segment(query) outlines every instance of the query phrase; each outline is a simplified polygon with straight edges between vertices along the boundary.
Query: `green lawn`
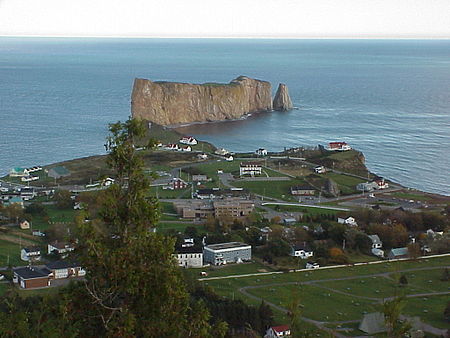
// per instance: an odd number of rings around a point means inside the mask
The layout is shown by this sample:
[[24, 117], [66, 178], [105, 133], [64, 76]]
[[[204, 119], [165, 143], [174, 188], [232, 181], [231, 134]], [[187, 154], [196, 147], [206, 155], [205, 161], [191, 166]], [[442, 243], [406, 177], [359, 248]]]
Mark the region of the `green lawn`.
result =
[[367, 181], [356, 177], [346, 175], [338, 174], [331, 172], [329, 172], [325, 174], [324, 173], [323, 177], [329, 178], [336, 182], [343, 195], [357, 193], [356, 186], [360, 183], [365, 182]]
[[8, 283], [0, 283], [0, 297], [2, 297], [8, 289], [10, 286], [10, 284]]
[[208, 277], [213, 277], [233, 275], [248, 274], [256, 273], [261, 272], [269, 272], [274, 270], [258, 262], [253, 262], [251, 263], [235, 264], [231, 264], [218, 267], [210, 267], [203, 270], [208, 272]]
[[437, 292], [450, 291], [450, 282], [446, 281], [441, 281], [441, 279], [444, 269], [435, 269], [437, 270], [414, 271], [405, 273], [409, 285], [414, 286], [420, 287], [427, 291], [424, 292], [431, 292], [435, 291]]
[[331, 209], [323, 208], [306, 207], [302, 206], [292, 206], [278, 205], [274, 205], [268, 204], [270, 205], [265, 205], [277, 211], [296, 212], [302, 212], [306, 214], [314, 215], [321, 214], [333, 214], [333, 215], [339, 212], [339, 211]]
[[20, 252], [21, 248], [19, 244], [8, 242], [10, 241], [0, 240], [0, 266], [6, 266], [8, 263], [8, 255], [9, 257], [9, 263], [14, 266], [19, 265], [26, 264], [26, 262], [22, 261], [20, 258]]
[[164, 202], [160, 201], [159, 204], [162, 212], [166, 213], [170, 213], [175, 214], [176, 212], [175, 208], [174, 207], [173, 203], [169, 202]]
[[233, 186], [246, 189], [253, 193], [265, 196], [270, 198], [281, 199], [288, 201], [295, 201], [294, 197], [290, 193], [290, 187], [292, 186], [305, 184], [303, 180], [293, 179], [289, 181], [274, 181], [276, 182], [268, 181], [258, 181], [254, 182], [242, 181], [238, 181], [232, 182]]
[[324, 321], [335, 321], [360, 319], [364, 312], [373, 312], [379, 307], [374, 305], [374, 301], [367, 300], [336, 293], [310, 285], [290, 285], [266, 287], [251, 289], [246, 290], [251, 294], [277, 305], [288, 308], [296, 292], [298, 292], [303, 309], [302, 314], [308, 318]]
[[427, 201], [432, 199], [431, 197], [418, 193], [411, 193], [399, 192], [395, 192], [390, 194], [392, 196], [403, 199], [408, 200]]
[[151, 187], [150, 190], [150, 195], [153, 196], [157, 196], [158, 198], [169, 199], [186, 198], [190, 198], [191, 196], [191, 188], [189, 187], [185, 189], [179, 189], [175, 190], [167, 189], [162, 189], [162, 187]]
[[[299, 287], [298, 282], [345, 277], [354, 277], [387, 272], [392, 276], [393, 280], [383, 277], [364, 277], [343, 281], [334, 281], [314, 282], [318, 285], [302, 285], [300, 292], [301, 301], [304, 306], [304, 316], [321, 320], [349, 320], [360, 319], [364, 311], [369, 312], [376, 310], [379, 306], [376, 300], [358, 298], [358, 296], [378, 298], [382, 301], [383, 297], [390, 297], [395, 295], [398, 290], [407, 293], [420, 293], [442, 290], [439, 282], [428, 283], [426, 276], [441, 277], [442, 269], [408, 272], [407, 277], [410, 285], [401, 289], [396, 286], [399, 275], [399, 270], [417, 268], [429, 268], [434, 266], [449, 265], [450, 257], [441, 257], [414, 261], [391, 262], [342, 268], [291, 273], [283, 273], [271, 275], [213, 280], [204, 281], [222, 296], [239, 298], [250, 304], [257, 302], [241, 294], [238, 289], [245, 286], [261, 286], [261, 288], [249, 289], [250, 293], [282, 306], [286, 306], [292, 297], [292, 292]], [[432, 313], [442, 313], [443, 309], [437, 308], [442, 306], [446, 302], [436, 301], [440, 304], [430, 303], [430, 309], [422, 317], [425, 322], [430, 319]], [[319, 287], [323, 286], [350, 294], [344, 295]], [[412, 307], [408, 311], [417, 313], [421, 307], [417, 306], [417, 311]], [[441, 325], [446, 325], [441, 318], [436, 319]], [[289, 283], [285, 285], [279, 284]]]
[[408, 287], [404, 288], [399, 286], [398, 282], [382, 277], [371, 277], [369, 278], [363, 278], [325, 282], [315, 283], [319, 287], [332, 288], [332, 289], [358, 296], [375, 298], [379, 298], [381, 299], [416, 291], [421, 293], [425, 291]]
[[420, 317], [422, 321], [438, 328], [445, 329], [450, 329], [450, 323], [444, 321], [443, 313], [445, 308], [447, 304], [450, 300], [450, 295], [442, 296], [423, 297], [413, 298], [409, 298], [404, 309], [404, 314], [411, 316], [416, 316]]
[[170, 230], [175, 230], [180, 232], [184, 232], [185, 228], [189, 226], [194, 226], [203, 227], [189, 222], [177, 223], [172, 223], [169, 221], [165, 222], [161, 222], [161, 220], [156, 227], [158, 231], [162, 231], [162, 232]]
[[202, 174], [207, 175], [209, 179], [210, 178], [217, 177], [217, 171], [222, 169], [224, 173], [240, 172], [239, 171], [240, 161], [233, 161], [229, 162], [224, 160], [217, 160], [217, 161], [205, 163], [196, 166], [194, 167], [200, 170]]

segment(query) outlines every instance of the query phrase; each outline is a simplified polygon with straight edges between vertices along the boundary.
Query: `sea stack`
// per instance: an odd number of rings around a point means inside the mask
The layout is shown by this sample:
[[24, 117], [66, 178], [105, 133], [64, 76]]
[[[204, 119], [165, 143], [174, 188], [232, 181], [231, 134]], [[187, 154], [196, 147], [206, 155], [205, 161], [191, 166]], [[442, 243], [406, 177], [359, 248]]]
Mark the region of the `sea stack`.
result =
[[232, 119], [237, 119], [248, 113], [267, 111], [272, 110], [271, 83], [241, 76], [227, 84], [214, 83], [196, 84], [169, 82], [157, 82], [144, 79], [135, 79], [131, 97], [131, 110], [133, 118], [141, 118], [164, 126], [198, 122], [218, 121]]
[[273, 109], [277, 111], [287, 111], [293, 109], [293, 105], [289, 95], [288, 89], [286, 85], [281, 83], [280, 83], [277, 91], [273, 101]]

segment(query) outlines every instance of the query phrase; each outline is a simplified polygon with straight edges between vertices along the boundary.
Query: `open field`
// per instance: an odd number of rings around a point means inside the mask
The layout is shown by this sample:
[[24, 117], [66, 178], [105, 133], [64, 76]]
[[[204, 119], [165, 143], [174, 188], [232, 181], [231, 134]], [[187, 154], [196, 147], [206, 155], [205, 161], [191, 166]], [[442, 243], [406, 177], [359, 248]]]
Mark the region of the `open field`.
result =
[[356, 193], [358, 192], [356, 189], [356, 185], [360, 183], [365, 182], [365, 180], [356, 177], [329, 172], [329, 173], [324, 174], [323, 177], [329, 178], [336, 182], [342, 194], [344, 195]]
[[269, 204], [265, 204], [265, 207], [266, 206], [277, 211], [296, 212], [301, 212], [307, 214], [313, 215], [322, 214], [331, 214], [336, 215], [339, 211], [332, 209], [322, 208], [318, 208], [302, 206], [296, 206]]
[[290, 193], [290, 186], [301, 185], [305, 183], [304, 180], [294, 179], [287, 181], [258, 181], [254, 182], [240, 181], [236, 181], [232, 182], [233, 186], [246, 189], [253, 193], [271, 198], [284, 200], [289, 201], [295, 201], [294, 197]]
[[[400, 295], [431, 294], [424, 298], [433, 299], [426, 303], [425, 313], [421, 297], [415, 298], [408, 298], [408, 309], [404, 314], [419, 316], [427, 323], [439, 328], [450, 328], [449, 324], [444, 322], [442, 314], [446, 302], [450, 300], [450, 291], [448, 283], [440, 281], [444, 266], [450, 266], [450, 256], [412, 261], [390, 262], [377, 264], [291, 273], [285, 273], [236, 278], [236, 277], [214, 280], [203, 279], [203, 282], [214, 288], [217, 293], [223, 296], [239, 298], [251, 304], [261, 299], [286, 309], [291, 301], [293, 293], [298, 292], [302, 306], [303, 316], [312, 319], [328, 322], [354, 320], [360, 320], [365, 312], [370, 312], [379, 310], [384, 298]], [[404, 273], [408, 280], [408, 286], [399, 287], [398, 280], [399, 276]], [[447, 295], [431, 296], [436, 292], [449, 292]], [[403, 272], [403, 270], [415, 270]], [[409, 306], [411, 302], [415, 306]]]
[[0, 266], [5, 266], [8, 264], [8, 260], [9, 258], [9, 263], [14, 266], [15, 265], [19, 265], [23, 263], [24, 263], [20, 258], [20, 254], [21, 246], [17, 243], [13, 243], [8, 241], [2, 240], [0, 240]]
[[248, 274], [252, 273], [265, 272], [269, 272], [274, 270], [258, 262], [253, 262], [251, 263], [235, 264], [231, 264], [218, 267], [211, 267], [203, 268], [202, 270], [207, 272], [209, 277], [215, 277], [233, 275]]
[[160, 221], [156, 227], [158, 231], [160, 231], [164, 232], [169, 230], [173, 230], [181, 232], [184, 232], [185, 229], [190, 226], [195, 226], [203, 229], [203, 226], [199, 225], [196, 225], [190, 222], [176, 222], [164, 221]]

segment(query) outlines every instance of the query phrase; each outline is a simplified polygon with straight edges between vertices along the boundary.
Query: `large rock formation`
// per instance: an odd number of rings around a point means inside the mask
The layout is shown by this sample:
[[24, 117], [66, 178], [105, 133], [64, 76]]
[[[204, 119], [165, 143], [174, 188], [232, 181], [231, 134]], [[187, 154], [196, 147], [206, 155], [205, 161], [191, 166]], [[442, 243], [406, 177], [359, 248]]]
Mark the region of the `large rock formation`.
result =
[[286, 85], [281, 83], [280, 83], [274, 99], [273, 102], [273, 109], [277, 111], [287, 111], [293, 109], [293, 105], [289, 95], [288, 89]]
[[171, 125], [195, 122], [216, 121], [239, 118], [247, 113], [272, 110], [271, 83], [241, 76], [227, 84], [208, 83], [204, 84], [193, 84], [169, 82], [154, 82], [144, 79], [135, 79], [131, 99], [131, 111], [133, 117], [146, 119], [161, 125]]

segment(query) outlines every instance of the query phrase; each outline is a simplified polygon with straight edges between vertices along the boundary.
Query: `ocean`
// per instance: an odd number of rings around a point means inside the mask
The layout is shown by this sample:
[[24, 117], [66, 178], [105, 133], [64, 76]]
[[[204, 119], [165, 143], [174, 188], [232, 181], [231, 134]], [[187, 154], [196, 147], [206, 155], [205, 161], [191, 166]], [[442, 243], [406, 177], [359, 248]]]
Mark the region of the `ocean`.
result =
[[200, 83], [205, 82], [227, 82], [241, 75], [271, 81], [274, 92], [279, 82], [287, 84], [296, 109], [289, 112], [275, 112], [255, 114], [243, 120], [188, 126], [179, 130], [233, 151], [252, 151], [261, 147], [274, 151], [296, 146], [314, 146], [332, 141], [345, 141], [365, 154], [367, 165], [371, 171], [409, 187], [450, 195], [450, 40], [345, 40], [149, 39], [8, 38], [0, 38], [0, 173], [7, 173], [11, 167], [41, 165], [83, 156], [103, 153], [108, 123], [127, 119], [130, 114], [130, 95], [134, 78]]

